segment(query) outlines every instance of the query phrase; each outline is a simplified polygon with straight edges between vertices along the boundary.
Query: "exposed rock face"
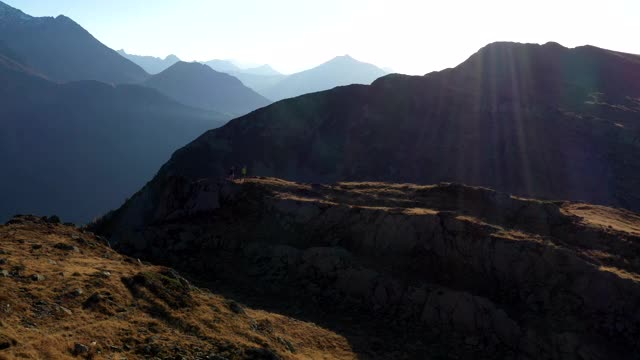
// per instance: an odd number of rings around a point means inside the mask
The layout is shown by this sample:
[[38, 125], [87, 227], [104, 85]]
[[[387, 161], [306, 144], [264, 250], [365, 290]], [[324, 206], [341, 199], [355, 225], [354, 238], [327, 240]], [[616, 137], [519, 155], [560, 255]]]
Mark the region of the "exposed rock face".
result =
[[160, 172], [159, 177], [173, 175], [197, 178], [223, 176], [231, 166], [248, 165], [253, 174], [306, 182], [381, 181], [431, 184], [446, 181], [486, 187], [517, 195], [548, 199], [562, 199], [623, 207], [640, 212], [640, 61], [640, 57], [588, 46], [570, 49], [551, 43], [543, 45], [496, 43], [487, 46], [455, 68], [420, 76], [388, 75], [377, 80], [370, 86], [353, 85], [282, 101], [231, 122], [227, 126], [208, 132], [176, 153]]
[[169, 178], [140, 192], [124, 207], [96, 224], [96, 229], [111, 236], [121, 250], [132, 255], [169, 264], [205, 279], [231, 280], [235, 287], [319, 300], [325, 304], [351, 304], [375, 316], [388, 319], [389, 324], [424, 325], [449, 339], [461, 339], [464, 349], [472, 348], [476, 357], [581, 359], [630, 358], [640, 350], [640, 261], [640, 216], [627, 211], [576, 203], [536, 201], [507, 196], [487, 189], [450, 184], [423, 186], [374, 183], [341, 183], [333, 186], [296, 184], [274, 179], [247, 179], [243, 184], [209, 180], [192, 181], [182, 178]]

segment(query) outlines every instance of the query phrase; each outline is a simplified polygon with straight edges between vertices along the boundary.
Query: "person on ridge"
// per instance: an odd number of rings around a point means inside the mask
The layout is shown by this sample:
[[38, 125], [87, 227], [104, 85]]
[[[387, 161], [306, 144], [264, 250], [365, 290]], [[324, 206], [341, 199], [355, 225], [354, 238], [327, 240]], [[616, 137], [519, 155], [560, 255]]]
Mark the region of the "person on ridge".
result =
[[228, 180], [229, 180], [233, 181], [235, 177], [235, 166], [231, 166], [230, 171], [229, 169]]
[[242, 176], [243, 178], [247, 177], [247, 167], [248, 166], [244, 165], [241, 171]]

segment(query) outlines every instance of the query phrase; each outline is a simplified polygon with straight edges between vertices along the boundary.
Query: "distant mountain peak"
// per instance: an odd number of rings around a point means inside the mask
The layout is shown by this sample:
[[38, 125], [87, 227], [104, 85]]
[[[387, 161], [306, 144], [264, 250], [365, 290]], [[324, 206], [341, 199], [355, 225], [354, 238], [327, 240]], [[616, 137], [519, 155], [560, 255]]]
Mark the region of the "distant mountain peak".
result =
[[167, 56], [166, 56], [164, 60], [167, 61], [173, 61], [177, 62], [181, 61], [176, 55], [172, 54], [171, 54]]
[[566, 47], [556, 42], [550, 41], [546, 43], [542, 46], [553, 47], [554, 47], [566, 49]]
[[333, 58], [313, 68], [290, 75], [284, 79], [264, 91], [264, 95], [268, 98], [275, 101], [308, 93], [332, 89], [337, 86], [343, 86], [355, 84], [370, 84], [375, 80], [387, 74], [387, 72], [372, 64], [360, 61], [355, 59], [349, 55], [342, 55]]
[[374, 66], [376, 66], [360, 60], [359, 60], [347, 54], [346, 54], [344, 55], [337, 56], [321, 65], [319, 66], [326, 65], [351, 66], [369, 65]]
[[145, 86], [151, 87], [165, 94], [186, 105], [201, 109], [214, 110], [235, 115], [241, 115], [267, 105], [271, 102], [244, 85], [241, 81], [229, 74], [217, 71], [207, 65], [197, 62], [178, 61], [160, 73], [153, 76], [144, 82]]
[[215, 59], [203, 62], [202, 63], [208, 66], [214, 70], [220, 72], [227, 72], [225, 73], [240, 71], [242, 70], [232, 62], [227, 60], [226, 60]]
[[237, 73], [250, 74], [258, 75], [263, 76], [275, 76], [282, 75], [282, 74], [274, 69], [269, 65], [268, 64], [264, 64], [259, 66], [251, 68], [243, 69], [237, 71]]
[[345, 55], [337, 56], [331, 60], [330, 59], [330, 63], [332, 61], [353, 62], [360, 62], [346, 53]]
[[178, 71], [176, 70], [185, 71], [204, 71], [209, 72], [207, 71], [218, 72], [207, 66], [201, 63], [197, 62], [178, 61], [164, 71]]

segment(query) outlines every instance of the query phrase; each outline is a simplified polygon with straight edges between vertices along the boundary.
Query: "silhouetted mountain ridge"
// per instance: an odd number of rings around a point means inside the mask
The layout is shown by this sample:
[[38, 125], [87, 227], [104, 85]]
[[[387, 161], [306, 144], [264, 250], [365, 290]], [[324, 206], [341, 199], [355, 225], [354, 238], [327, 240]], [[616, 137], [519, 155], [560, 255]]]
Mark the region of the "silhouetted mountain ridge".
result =
[[230, 75], [213, 70], [209, 66], [195, 62], [190, 63], [184, 62], [178, 62], [159, 74], [153, 76], [144, 82], [144, 85], [156, 89], [177, 100], [187, 105], [200, 108], [219, 111], [231, 114], [242, 115], [269, 104], [271, 102], [244, 85], [241, 81]]
[[450, 181], [490, 187], [513, 194], [556, 199], [568, 199], [640, 209], [640, 123], [640, 62], [638, 56], [590, 47], [567, 49], [554, 44], [538, 45], [530, 44], [496, 43], [483, 48], [457, 67], [421, 76], [391, 75], [380, 78], [370, 86], [354, 85], [308, 95], [277, 103], [231, 122], [225, 127], [208, 132], [175, 154], [157, 176], [181, 175], [195, 178], [224, 175], [231, 165], [248, 164], [255, 174], [312, 182], [333, 182], [339, 180], [371, 180], [431, 183]]

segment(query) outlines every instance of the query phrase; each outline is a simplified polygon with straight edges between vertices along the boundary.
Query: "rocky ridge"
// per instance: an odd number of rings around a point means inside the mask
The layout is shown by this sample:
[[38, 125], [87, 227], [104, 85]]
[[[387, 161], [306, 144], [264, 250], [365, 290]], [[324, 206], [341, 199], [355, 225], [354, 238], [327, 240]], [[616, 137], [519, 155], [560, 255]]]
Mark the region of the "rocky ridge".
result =
[[[626, 210], [562, 201], [539, 201], [510, 196], [487, 189], [445, 183], [431, 186], [377, 183], [298, 184], [271, 178], [255, 178], [234, 182], [205, 179], [196, 181], [171, 176], [138, 193], [126, 206], [95, 224], [95, 230], [110, 237], [122, 252], [170, 265], [201, 278], [231, 282], [234, 287], [262, 295], [277, 294], [278, 298], [302, 299], [345, 315], [358, 309], [393, 326], [412, 329], [425, 341], [449, 346], [447, 353], [476, 358], [525, 358], [580, 359], [631, 358], [640, 351], [638, 336], [640, 332], [640, 216]], [[425, 349], [409, 351], [402, 358], [426, 357]], [[388, 352], [380, 357], [394, 358]]]

